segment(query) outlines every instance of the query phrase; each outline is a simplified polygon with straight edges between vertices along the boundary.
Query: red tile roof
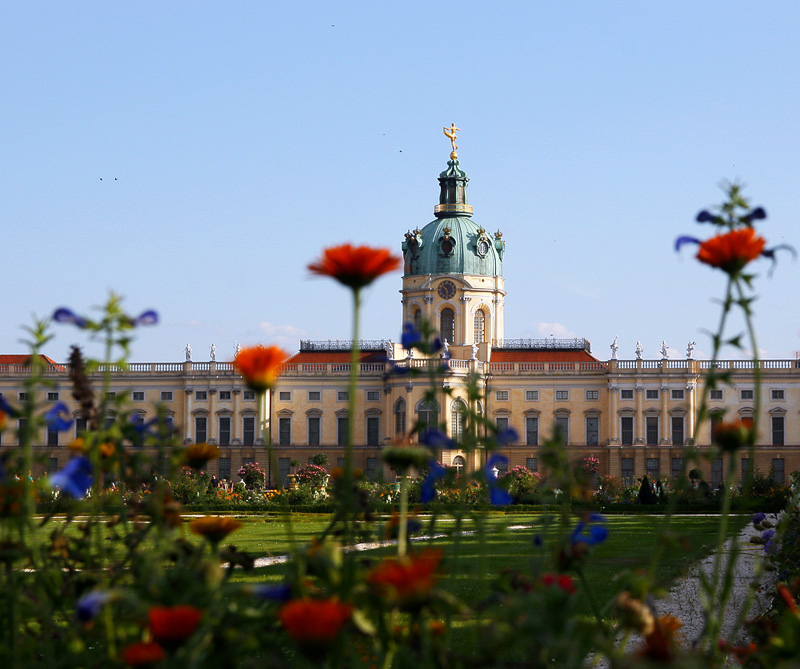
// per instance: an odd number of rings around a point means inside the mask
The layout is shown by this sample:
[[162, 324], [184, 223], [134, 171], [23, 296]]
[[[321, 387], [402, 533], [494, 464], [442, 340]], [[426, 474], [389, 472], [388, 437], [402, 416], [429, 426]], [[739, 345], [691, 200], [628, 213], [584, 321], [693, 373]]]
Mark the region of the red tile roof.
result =
[[[30, 354], [0, 354], [0, 364], [25, 365], [29, 364]], [[59, 364], [47, 356], [40, 354], [40, 357], [46, 364], [53, 365]]]
[[598, 362], [597, 359], [585, 350], [562, 350], [540, 349], [493, 349], [491, 357], [491, 362]]

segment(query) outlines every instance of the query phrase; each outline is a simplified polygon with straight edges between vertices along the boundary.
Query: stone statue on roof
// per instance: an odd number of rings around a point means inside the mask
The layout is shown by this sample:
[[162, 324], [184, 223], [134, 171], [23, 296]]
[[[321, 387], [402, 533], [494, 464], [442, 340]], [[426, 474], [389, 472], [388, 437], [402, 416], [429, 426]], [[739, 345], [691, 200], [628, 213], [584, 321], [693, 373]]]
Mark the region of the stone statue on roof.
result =
[[210, 360], [212, 361], [216, 361], [216, 348], [215, 344], [212, 343], [210, 349]]
[[617, 354], [619, 347], [617, 343], [618, 339], [618, 336], [615, 336], [615, 338], [612, 343], [611, 342], [610, 348], [612, 352], [612, 359], [615, 360], [617, 359]]
[[188, 342], [184, 350], [185, 354], [185, 359], [188, 363], [192, 361], [192, 351], [191, 347], [189, 343]]
[[637, 341], [636, 346], [635, 353], [636, 351], [636, 359], [638, 360], [642, 360], [643, 348], [641, 344], [640, 341]]
[[662, 340], [662, 343], [660, 351], [662, 358], [662, 360], [668, 359], [669, 357], [667, 344], [665, 340]]
[[687, 359], [692, 359], [693, 357], [693, 352], [695, 348], [696, 344], [696, 342], [692, 341], [690, 341], [687, 346]]

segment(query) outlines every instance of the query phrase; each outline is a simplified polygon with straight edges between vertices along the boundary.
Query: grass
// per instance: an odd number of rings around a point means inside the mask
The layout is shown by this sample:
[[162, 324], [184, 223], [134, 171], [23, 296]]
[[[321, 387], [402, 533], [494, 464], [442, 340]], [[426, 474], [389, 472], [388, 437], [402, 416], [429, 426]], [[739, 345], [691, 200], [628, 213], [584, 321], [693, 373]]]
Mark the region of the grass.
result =
[[[446, 536], [423, 540], [424, 544], [443, 548], [445, 552], [446, 573], [441, 586], [451, 594], [468, 602], [476, 602], [490, 595], [493, 578], [503, 569], [511, 569], [524, 574], [535, 573], [544, 568], [557, 533], [554, 528], [544, 528], [540, 514], [486, 514], [482, 528], [466, 519], [462, 527], [467, 534], [455, 535], [453, 519], [440, 519], [434, 529]], [[609, 539], [593, 548], [584, 566], [585, 577], [601, 606], [610, 600], [618, 589], [615, 579], [624, 570], [647, 570], [656, 545], [662, 516], [608, 516]], [[685, 573], [693, 563], [709, 554], [716, 545], [718, 517], [689, 515], [672, 517], [668, 539], [670, 546], [664, 553], [656, 575], [665, 587]], [[254, 556], [279, 555], [290, 549], [286, 523], [279, 519], [247, 519], [243, 528], [229, 538], [229, 542]], [[324, 526], [327, 520], [309, 515], [291, 517], [295, 538], [302, 545]], [[238, 572], [234, 579], [245, 581], [280, 581], [286, 573], [286, 564], [255, 569], [251, 573]], [[743, 516], [731, 518], [730, 533], [736, 534], [749, 519]], [[396, 553], [395, 546], [386, 546], [364, 554], [377, 557]], [[537, 533], [543, 540], [543, 548], [537, 548], [532, 540]]]

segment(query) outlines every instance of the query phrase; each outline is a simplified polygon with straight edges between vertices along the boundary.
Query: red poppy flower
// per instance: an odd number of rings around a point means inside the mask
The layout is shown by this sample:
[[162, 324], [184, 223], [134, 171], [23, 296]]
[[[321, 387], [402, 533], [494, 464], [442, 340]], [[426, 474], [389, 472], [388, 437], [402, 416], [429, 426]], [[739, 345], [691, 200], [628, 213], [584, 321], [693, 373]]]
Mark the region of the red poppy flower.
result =
[[573, 594], [576, 592], [576, 588], [572, 579], [570, 576], [563, 574], [553, 574], [547, 573], [542, 576], [542, 583], [546, 586], [556, 586], [568, 594]]
[[283, 606], [279, 613], [280, 619], [288, 634], [298, 642], [323, 643], [333, 641], [352, 614], [353, 607], [334, 599], [323, 600], [313, 599], [301, 599], [292, 601]]
[[738, 273], [750, 262], [758, 258], [764, 250], [766, 242], [762, 237], [758, 236], [753, 228], [746, 227], [727, 232], [713, 237], [700, 243], [700, 247], [696, 257], [700, 261], [713, 267], [717, 267], [730, 274]]
[[137, 642], [126, 647], [123, 652], [123, 659], [127, 665], [137, 667], [156, 663], [165, 659], [165, 652], [162, 646], [154, 642], [145, 643], [141, 642]]
[[402, 260], [387, 249], [381, 249], [364, 246], [355, 247], [350, 244], [342, 245], [325, 249], [322, 258], [310, 264], [308, 268], [312, 273], [332, 277], [341, 283], [354, 289], [358, 289], [370, 284], [379, 276], [393, 271], [399, 268]]
[[288, 357], [287, 353], [277, 346], [266, 347], [262, 346], [244, 348], [237, 354], [233, 362], [235, 368], [244, 378], [249, 388], [258, 391], [264, 391], [274, 386], [281, 370], [282, 365]]
[[388, 559], [379, 564], [368, 576], [368, 582], [383, 594], [393, 596], [403, 601], [413, 600], [427, 596], [432, 588], [435, 581], [435, 572], [442, 558], [442, 550], [427, 550], [418, 555], [414, 555], [399, 559]]
[[148, 614], [150, 630], [156, 640], [163, 642], [169, 642], [173, 643], [185, 641], [194, 633], [202, 618], [203, 612], [195, 607], [187, 605], [180, 605], [172, 607], [152, 607]]

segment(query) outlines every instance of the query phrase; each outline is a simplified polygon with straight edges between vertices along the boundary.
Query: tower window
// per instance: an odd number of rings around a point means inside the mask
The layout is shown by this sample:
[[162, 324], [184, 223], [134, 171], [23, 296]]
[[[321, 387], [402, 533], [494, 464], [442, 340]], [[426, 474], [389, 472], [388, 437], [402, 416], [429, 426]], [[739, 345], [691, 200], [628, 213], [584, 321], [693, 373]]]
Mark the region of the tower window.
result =
[[450, 344], [453, 344], [455, 340], [455, 322], [453, 309], [446, 308], [442, 310], [440, 317], [440, 336]]
[[485, 315], [483, 311], [479, 309], [475, 314], [474, 323], [474, 343], [477, 344], [485, 342]]

